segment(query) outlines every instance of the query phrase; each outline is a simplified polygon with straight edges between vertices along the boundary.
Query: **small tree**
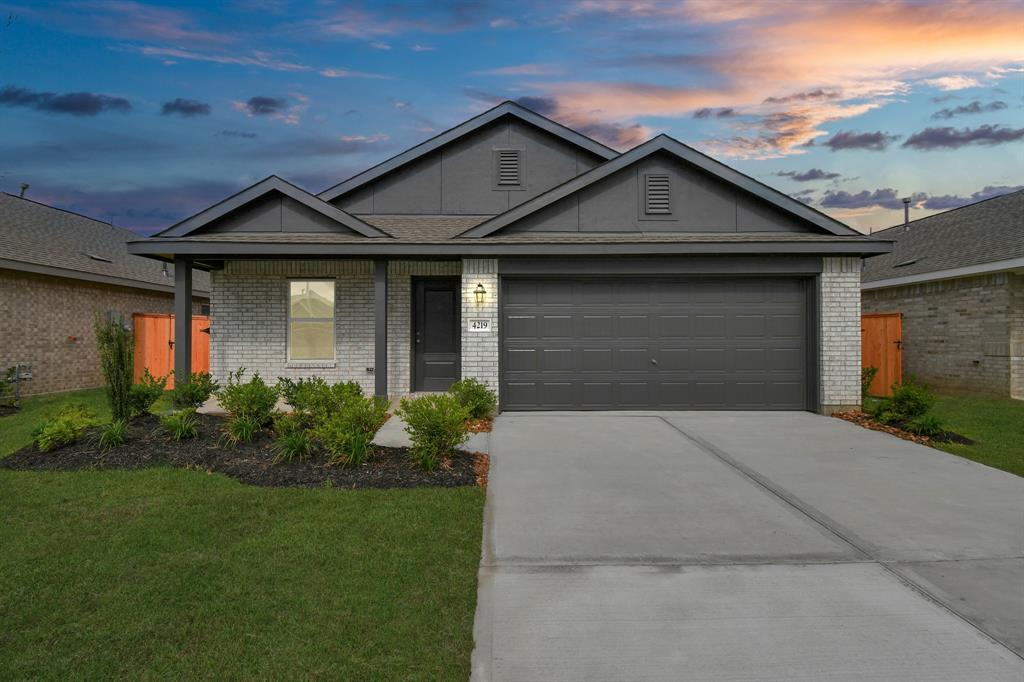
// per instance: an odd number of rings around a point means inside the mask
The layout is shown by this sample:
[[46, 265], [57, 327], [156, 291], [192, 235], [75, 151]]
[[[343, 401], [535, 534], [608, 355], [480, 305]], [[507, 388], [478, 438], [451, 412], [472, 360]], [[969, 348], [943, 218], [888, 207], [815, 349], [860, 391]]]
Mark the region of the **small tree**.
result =
[[103, 315], [97, 312], [95, 320], [95, 331], [101, 366], [106, 383], [107, 396], [112, 415], [112, 420], [129, 420], [132, 416], [132, 402], [131, 390], [133, 382], [134, 359], [133, 336], [131, 329], [118, 314]]

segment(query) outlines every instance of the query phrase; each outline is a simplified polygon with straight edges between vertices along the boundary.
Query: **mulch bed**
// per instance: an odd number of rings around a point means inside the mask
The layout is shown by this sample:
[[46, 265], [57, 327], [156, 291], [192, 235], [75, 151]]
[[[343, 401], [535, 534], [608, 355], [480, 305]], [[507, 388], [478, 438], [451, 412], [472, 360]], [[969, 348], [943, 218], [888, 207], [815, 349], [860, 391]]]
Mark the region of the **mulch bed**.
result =
[[20, 470], [77, 471], [83, 470], [136, 469], [157, 466], [168, 466], [220, 473], [250, 485], [274, 487], [405, 488], [421, 486], [453, 487], [486, 484], [487, 455], [458, 451], [455, 456], [443, 461], [435, 471], [425, 471], [410, 461], [408, 449], [377, 447], [362, 466], [330, 465], [322, 458], [274, 465], [271, 447], [273, 440], [271, 431], [263, 430], [250, 442], [239, 443], [235, 448], [224, 448], [219, 441], [224, 423], [223, 417], [199, 414], [199, 433], [196, 438], [178, 441], [172, 440], [162, 428], [157, 417], [148, 415], [131, 422], [127, 442], [122, 446], [103, 452], [94, 443], [96, 430], [92, 430], [80, 442], [49, 452], [40, 452], [33, 446], [26, 447], [0, 460], [0, 468]]
[[924, 436], [907, 431], [898, 424], [886, 424], [878, 421], [868, 413], [857, 411], [836, 413], [833, 416], [869, 429], [888, 433], [899, 438], [925, 445], [935, 442], [955, 443], [969, 445], [975, 444], [974, 440], [950, 431], [945, 431], [934, 436]]
[[471, 419], [466, 422], [469, 431], [472, 433], [491, 432], [493, 424], [493, 418], [483, 418], [481, 419]]
[[0, 405], [0, 417], [2, 417], [17, 413], [20, 409], [20, 407], [11, 405]]

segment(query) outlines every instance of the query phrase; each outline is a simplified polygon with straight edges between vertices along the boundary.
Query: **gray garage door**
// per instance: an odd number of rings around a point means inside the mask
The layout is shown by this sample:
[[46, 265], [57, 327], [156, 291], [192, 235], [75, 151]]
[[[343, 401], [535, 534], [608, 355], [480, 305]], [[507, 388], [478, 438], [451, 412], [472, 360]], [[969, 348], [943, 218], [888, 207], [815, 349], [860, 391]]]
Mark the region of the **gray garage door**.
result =
[[692, 409], [807, 409], [806, 280], [795, 278], [699, 278], [683, 279], [504, 279], [502, 301], [501, 399], [505, 410]]

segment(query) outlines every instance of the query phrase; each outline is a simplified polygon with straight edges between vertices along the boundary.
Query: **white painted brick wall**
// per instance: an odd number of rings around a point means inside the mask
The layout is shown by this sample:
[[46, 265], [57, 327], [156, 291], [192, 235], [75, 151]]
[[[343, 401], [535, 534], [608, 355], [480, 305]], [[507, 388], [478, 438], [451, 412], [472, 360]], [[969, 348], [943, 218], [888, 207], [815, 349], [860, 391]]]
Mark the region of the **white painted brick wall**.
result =
[[822, 412], [827, 413], [860, 405], [861, 342], [860, 297], [861, 258], [857, 257], [825, 257], [823, 261], [823, 270], [820, 280], [820, 371]]
[[[496, 259], [474, 259], [466, 258], [462, 264], [462, 377], [467, 378], [475, 378], [484, 383], [497, 393], [499, 389], [498, 379], [499, 333], [498, 305], [499, 285]], [[490, 328], [488, 332], [470, 332], [468, 323], [469, 319], [490, 319]], [[484, 303], [477, 303], [475, 293], [478, 284], [482, 284], [487, 292]]]

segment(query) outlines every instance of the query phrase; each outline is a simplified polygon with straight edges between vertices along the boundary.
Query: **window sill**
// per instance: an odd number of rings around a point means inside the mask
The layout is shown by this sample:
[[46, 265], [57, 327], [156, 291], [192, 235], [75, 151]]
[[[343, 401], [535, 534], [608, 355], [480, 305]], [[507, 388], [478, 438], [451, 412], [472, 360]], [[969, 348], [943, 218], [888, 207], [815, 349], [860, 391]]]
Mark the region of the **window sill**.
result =
[[288, 361], [286, 364], [286, 368], [291, 369], [321, 369], [336, 368], [336, 361]]

